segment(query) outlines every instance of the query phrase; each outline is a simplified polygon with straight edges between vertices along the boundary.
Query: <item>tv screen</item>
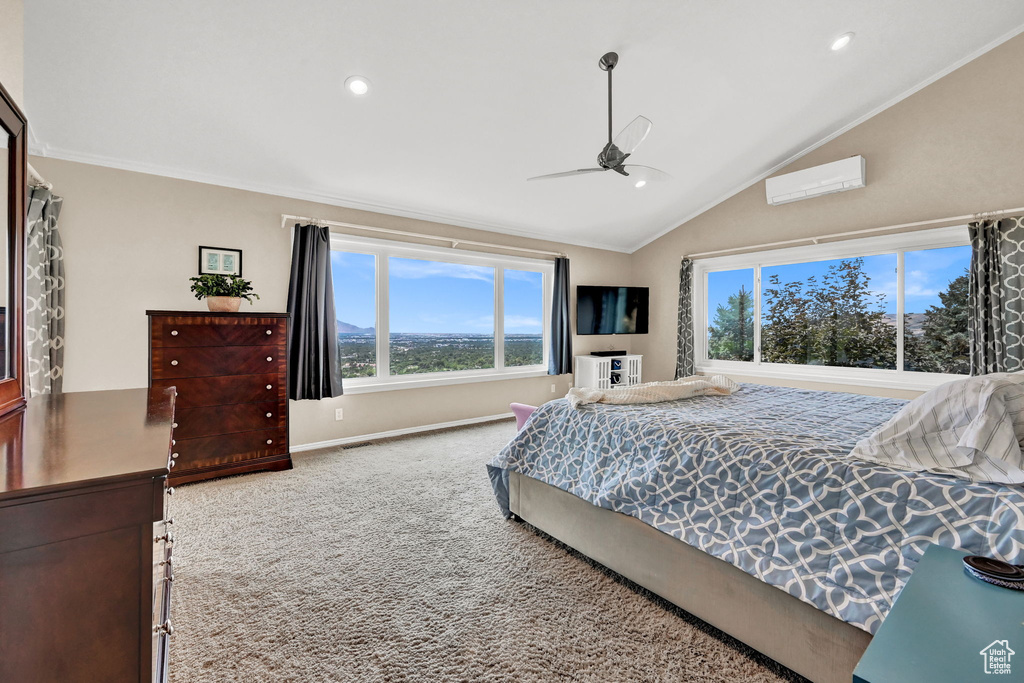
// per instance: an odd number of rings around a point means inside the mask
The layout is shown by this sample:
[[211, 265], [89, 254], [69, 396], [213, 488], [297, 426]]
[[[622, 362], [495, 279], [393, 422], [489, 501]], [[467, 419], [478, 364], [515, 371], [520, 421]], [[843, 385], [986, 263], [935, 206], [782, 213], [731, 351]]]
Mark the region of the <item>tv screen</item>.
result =
[[648, 334], [648, 315], [649, 289], [645, 287], [584, 286], [577, 286], [577, 335], [629, 334]]

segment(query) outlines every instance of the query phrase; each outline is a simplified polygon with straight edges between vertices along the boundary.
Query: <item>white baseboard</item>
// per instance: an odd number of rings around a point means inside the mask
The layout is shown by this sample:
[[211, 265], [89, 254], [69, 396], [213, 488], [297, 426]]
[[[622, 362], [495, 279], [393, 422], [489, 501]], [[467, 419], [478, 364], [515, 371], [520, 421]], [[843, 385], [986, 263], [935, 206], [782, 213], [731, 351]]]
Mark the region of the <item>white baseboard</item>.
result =
[[510, 412], [501, 414], [485, 416], [399, 429], [360, 435], [304, 444], [290, 446], [290, 452], [294, 453], [366, 442], [382, 439], [448, 428], [477, 424], [514, 418], [514, 414]]

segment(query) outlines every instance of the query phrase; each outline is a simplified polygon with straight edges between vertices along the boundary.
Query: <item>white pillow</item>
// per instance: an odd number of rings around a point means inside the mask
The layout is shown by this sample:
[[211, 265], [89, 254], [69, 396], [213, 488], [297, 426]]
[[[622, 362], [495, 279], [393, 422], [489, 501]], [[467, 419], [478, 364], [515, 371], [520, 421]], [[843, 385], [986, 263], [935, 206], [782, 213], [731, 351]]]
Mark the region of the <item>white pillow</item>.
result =
[[906, 470], [937, 472], [975, 481], [1008, 484], [1024, 484], [1024, 455], [1020, 446], [1024, 439], [1024, 372], [992, 374], [953, 381], [942, 385], [909, 402], [892, 418], [869, 437], [859, 442], [849, 456]]

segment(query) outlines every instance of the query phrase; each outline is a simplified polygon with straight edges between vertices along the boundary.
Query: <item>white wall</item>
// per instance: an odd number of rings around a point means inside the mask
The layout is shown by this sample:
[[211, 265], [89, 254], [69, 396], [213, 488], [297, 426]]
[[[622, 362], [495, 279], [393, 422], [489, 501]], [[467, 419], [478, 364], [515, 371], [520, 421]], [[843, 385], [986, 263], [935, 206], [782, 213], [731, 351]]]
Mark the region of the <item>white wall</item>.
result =
[[24, 33], [23, 0], [0, 0], [0, 81], [19, 106], [24, 109]]
[[[570, 256], [573, 292], [576, 284], [629, 284], [629, 255], [503, 235], [346, 209], [222, 187], [34, 156], [31, 163], [55, 186], [54, 191], [65, 198], [60, 224], [65, 250], [67, 293], [65, 390], [69, 392], [147, 386], [148, 376], [147, 309], [205, 310], [205, 303], [192, 298], [188, 278], [196, 274], [198, 244], [242, 249], [244, 272], [262, 298], [252, 306], [243, 302], [243, 311], [284, 311], [290, 262], [290, 231], [281, 228], [281, 214], [311, 215], [326, 219], [564, 252]], [[508, 404], [513, 401], [537, 404], [565, 394], [570, 385], [570, 376], [508, 380], [345, 396], [319, 402], [292, 402], [292, 444], [302, 444], [508, 412]], [[609, 346], [609, 337], [574, 337], [574, 349], [580, 353]], [[630, 348], [630, 336], [614, 337], [615, 347]], [[345, 421], [335, 422], [335, 407], [344, 407]]]

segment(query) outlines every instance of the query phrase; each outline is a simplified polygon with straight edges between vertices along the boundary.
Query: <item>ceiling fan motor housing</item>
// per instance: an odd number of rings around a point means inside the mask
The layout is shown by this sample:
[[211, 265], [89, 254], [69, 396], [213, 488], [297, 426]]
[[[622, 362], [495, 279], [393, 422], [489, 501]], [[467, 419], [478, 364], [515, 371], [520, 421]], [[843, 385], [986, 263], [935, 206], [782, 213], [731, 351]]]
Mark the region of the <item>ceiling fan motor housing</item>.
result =
[[597, 159], [598, 164], [604, 168], [616, 170], [631, 154], [624, 154], [614, 143], [610, 142], [603, 148]]

